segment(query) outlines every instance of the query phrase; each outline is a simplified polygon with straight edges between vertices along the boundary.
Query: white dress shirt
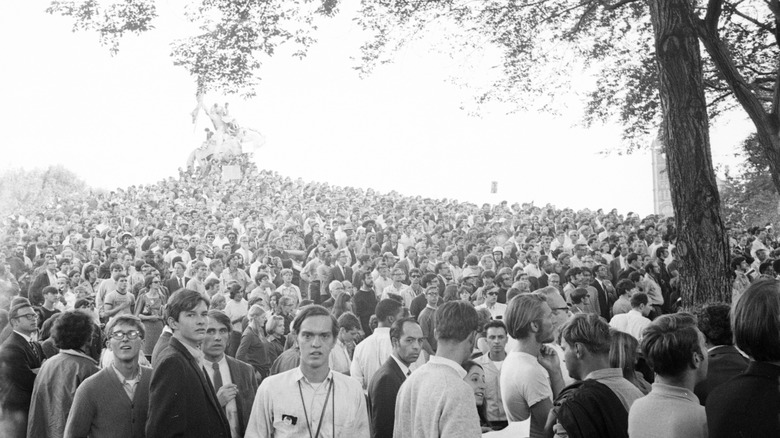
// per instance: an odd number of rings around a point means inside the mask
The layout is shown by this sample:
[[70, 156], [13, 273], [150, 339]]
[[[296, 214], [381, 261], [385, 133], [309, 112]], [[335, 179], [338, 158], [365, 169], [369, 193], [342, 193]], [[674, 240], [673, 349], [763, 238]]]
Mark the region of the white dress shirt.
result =
[[618, 330], [629, 334], [641, 342], [642, 336], [642, 332], [651, 322], [648, 318], [644, 317], [641, 312], [633, 309], [626, 313], [615, 315], [610, 322], [610, 326]]
[[[240, 438], [238, 411], [235, 398], [227, 403], [224, 408], [229, 422], [232, 438]], [[222, 359], [218, 363], [223, 386], [233, 383], [225, 356], [223, 355]], [[215, 379], [215, 372], [213, 369], [213, 362], [210, 361], [204, 358], [202, 362], [207, 374], [211, 380], [212, 386], [214, 385]], [[215, 386], [215, 391], [219, 390]]]

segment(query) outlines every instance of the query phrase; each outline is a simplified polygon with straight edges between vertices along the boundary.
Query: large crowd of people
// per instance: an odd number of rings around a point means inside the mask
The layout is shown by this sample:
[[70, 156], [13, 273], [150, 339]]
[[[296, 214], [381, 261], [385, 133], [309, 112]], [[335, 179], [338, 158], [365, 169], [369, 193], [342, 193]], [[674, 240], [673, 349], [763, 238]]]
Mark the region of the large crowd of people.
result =
[[[519, 204], [478, 205], [295, 180], [256, 167], [245, 155], [152, 184], [89, 195], [73, 194], [45, 208], [10, 212], [0, 223], [0, 437], [474, 437], [486, 433], [510, 433], [514, 436], [630, 437], [780, 436], [780, 241], [771, 226], [746, 228], [737, 223], [728, 230], [732, 253], [733, 291], [730, 304], [709, 304], [693, 315], [680, 309], [675, 231], [672, 218]], [[239, 166], [239, 179], [223, 179], [222, 165]]]

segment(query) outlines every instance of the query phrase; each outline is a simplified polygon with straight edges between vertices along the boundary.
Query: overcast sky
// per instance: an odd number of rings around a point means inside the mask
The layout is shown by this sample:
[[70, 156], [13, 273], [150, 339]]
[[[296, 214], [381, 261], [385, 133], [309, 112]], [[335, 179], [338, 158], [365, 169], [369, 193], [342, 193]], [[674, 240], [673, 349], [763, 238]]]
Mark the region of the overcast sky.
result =
[[[424, 42], [400, 53], [395, 63], [380, 68], [368, 79], [360, 79], [352, 67], [364, 36], [345, 13], [336, 19], [323, 23], [318, 42], [302, 62], [282, 52], [264, 65], [256, 98], [243, 102], [239, 97], [207, 96], [206, 103], [230, 101], [231, 113], [240, 125], [260, 130], [267, 138], [266, 146], [258, 153], [258, 165], [294, 177], [401, 193], [481, 202], [516, 201], [576, 208], [617, 208], [622, 212], [652, 213], [653, 205], [650, 153], [642, 152], [629, 156], [603, 155], [598, 152], [619, 147], [619, 129], [613, 126], [586, 129], [576, 128], [578, 109], [557, 118], [543, 114], [506, 114], [506, 107], [491, 105], [477, 118], [460, 109], [474, 94], [473, 90], [455, 85], [448, 79], [463, 67], [463, 62], [429, 50]], [[208, 119], [202, 115], [194, 127], [190, 115], [195, 106], [194, 79], [171, 63], [169, 43], [187, 28], [183, 18], [170, 14], [173, 2], [161, 2], [158, 28], [142, 36], [126, 38], [113, 58], [92, 33], [71, 33], [69, 20], [45, 14], [46, 0], [6, 0], [0, 3], [0, 51], [4, 56], [1, 84], [4, 157], [0, 166], [30, 168], [61, 164], [77, 173], [91, 186], [109, 189], [154, 182], [176, 173], [192, 150], [200, 144]], [[714, 162], [734, 164], [730, 156], [749, 126], [741, 114], [712, 131]], [[490, 182], [498, 181], [498, 194], [490, 195]], [[466, 73], [468, 81], [478, 79], [479, 71]]]

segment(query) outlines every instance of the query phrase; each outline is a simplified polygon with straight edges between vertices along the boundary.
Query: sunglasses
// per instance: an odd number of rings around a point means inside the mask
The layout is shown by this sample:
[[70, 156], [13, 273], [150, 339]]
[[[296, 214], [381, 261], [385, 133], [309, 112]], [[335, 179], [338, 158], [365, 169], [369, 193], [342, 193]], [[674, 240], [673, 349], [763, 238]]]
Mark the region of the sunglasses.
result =
[[490, 292], [488, 293], [487, 294], [487, 295], [492, 296], [496, 296], [499, 294], [496, 292]]

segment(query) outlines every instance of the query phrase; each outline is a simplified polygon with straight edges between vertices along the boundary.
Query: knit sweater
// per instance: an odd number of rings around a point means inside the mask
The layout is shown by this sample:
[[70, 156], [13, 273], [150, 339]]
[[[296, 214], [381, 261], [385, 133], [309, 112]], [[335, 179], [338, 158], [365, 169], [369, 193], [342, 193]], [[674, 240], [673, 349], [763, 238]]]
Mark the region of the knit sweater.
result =
[[123, 388], [113, 367], [107, 367], [83, 382], [77, 389], [65, 429], [65, 437], [118, 438], [145, 438], [145, 426], [149, 404], [149, 394], [152, 370], [151, 368], [142, 367], [140, 380], [136, 387], [132, 402]]
[[426, 438], [430, 437], [471, 438], [481, 436], [480, 422], [473, 390], [469, 384], [465, 382], [455, 367], [461, 368], [452, 361], [432, 356], [430, 361], [411, 374], [400, 388], [396, 403], [394, 429], [394, 438]]

